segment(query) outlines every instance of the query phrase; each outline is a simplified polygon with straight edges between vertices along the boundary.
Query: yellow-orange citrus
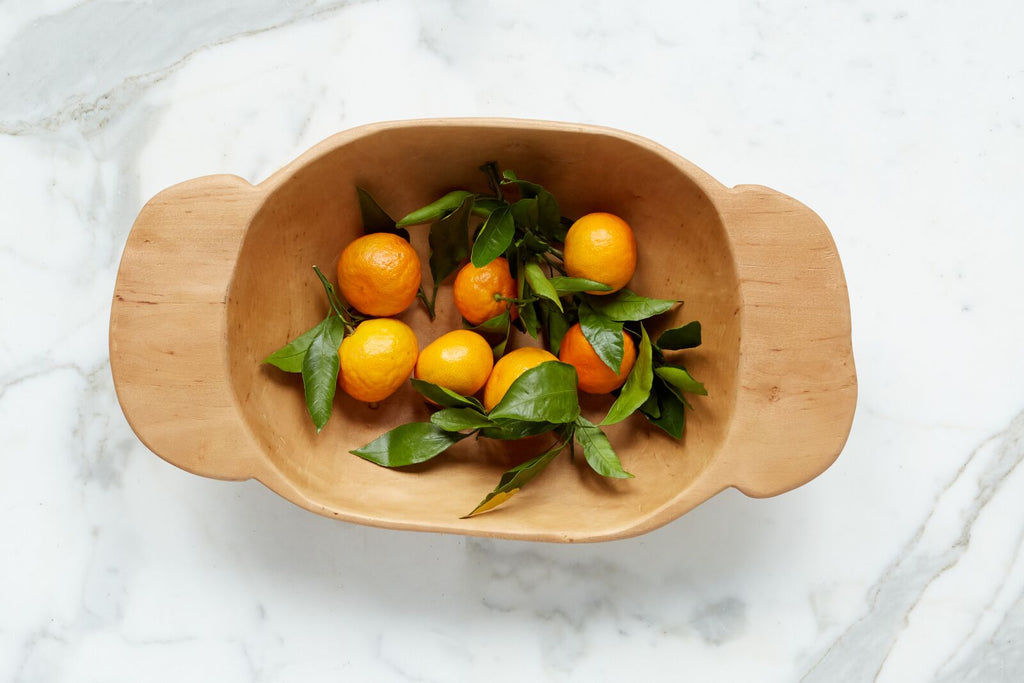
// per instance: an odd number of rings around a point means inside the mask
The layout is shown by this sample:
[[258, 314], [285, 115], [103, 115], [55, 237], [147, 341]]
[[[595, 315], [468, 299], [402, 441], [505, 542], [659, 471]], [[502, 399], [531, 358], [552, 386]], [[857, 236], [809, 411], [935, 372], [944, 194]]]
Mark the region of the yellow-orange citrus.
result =
[[339, 287], [344, 298], [354, 307], [365, 314], [375, 316], [392, 316], [404, 311], [415, 299], [421, 280], [421, 265], [417, 253], [407, 241], [392, 233], [373, 233], [354, 240], [342, 252], [337, 265]]
[[495, 294], [508, 298], [514, 298], [517, 292], [516, 283], [511, 275], [508, 262], [505, 258], [498, 258], [481, 268], [475, 267], [472, 263], [468, 263], [459, 270], [453, 285], [453, 295], [456, 306], [460, 313], [470, 324], [478, 325], [496, 316], [508, 309], [514, 319], [517, 310], [509, 302], [495, 299]]
[[418, 353], [418, 343], [414, 332], [407, 324], [397, 320], [383, 318], [367, 320], [359, 324], [353, 333], [345, 337], [339, 348], [340, 367], [339, 384], [344, 391], [355, 399], [366, 402], [379, 402], [390, 396], [408, 379], [414, 368]]
[[428, 345], [420, 352], [416, 365], [415, 373], [417, 378], [449, 389], [463, 395], [470, 395], [479, 391], [487, 381], [493, 366], [493, 354], [490, 346], [482, 336], [470, 330], [454, 330], [443, 335]]
[[483, 402], [485, 409], [489, 411], [500, 402], [513, 382], [526, 371], [545, 362], [559, 360], [554, 355], [543, 349], [532, 347], [524, 347], [510, 352], [496, 362], [485, 387]]
[[636, 356], [635, 344], [630, 336], [623, 331], [624, 346], [623, 356], [618, 373], [614, 372], [598, 355], [590, 343], [583, 334], [580, 324], [578, 323], [571, 327], [563, 337], [559, 351], [559, 360], [572, 365], [576, 368], [579, 381], [578, 386], [584, 392], [598, 394], [610, 392], [619, 387], [624, 383], [635, 362]]
[[588, 293], [602, 295], [612, 293], [621, 289], [629, 282], [636, 268], [637, 254], [635, 236], [630, 226], [622, 219], [612, 214], [599, 212], [585, 215], [573, 223], [566, 235], [563, 254], [568, 276], [590, 279], [613, 287], [610, 291], [594, 291]]

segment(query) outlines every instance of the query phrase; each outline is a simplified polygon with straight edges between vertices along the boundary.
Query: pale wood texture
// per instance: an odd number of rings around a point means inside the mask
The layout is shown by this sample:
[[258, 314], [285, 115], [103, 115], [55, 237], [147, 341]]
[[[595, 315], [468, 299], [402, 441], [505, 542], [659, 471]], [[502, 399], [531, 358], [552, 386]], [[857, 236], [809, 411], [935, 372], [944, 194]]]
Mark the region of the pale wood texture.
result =
[[[597, 541], [636, 535], [665, 524], [726, 487], [734, 486], [753, 496], [773, 495], [805, 483], [833, 463], [849, 434], [856, 397], [846, 286], [836, 249], [823, 222], [804, 205], [764, 187], [726, 188], [682, 158], [643, 138], [603, 128], [532, 121], [471, 119], [375, 124], [339, 134], [321, 143], [257, 187], [230, 176], [203, 178], [165, 190], [146, 205], [131, 232], [119, 274], [111, 318], [111, 357], [116, 389], [128, 420], [147, 446], [180, 468], [225, 480], [255, 477], [288, 499], [320, 514], [378, 526], [550, 541]], [[354, 185], [366, 187], [396, 217], [455, 187], [487, 188], [476, 167], [489, 159], [551, 188], [568, 217], [602, 209], [625, 217], [637, 234], [641, 261], [630, 287], [646, 295], [686, 300], [652, 332], [699, 318], [704, 327], [704, 346], [678, 354], [712, 394], [695, 400], [683, 443], [677, 443], [638, 417], [607, 430], [633, 480], [606, 481], [564, 457], [503, 508], [469, 520], [458, 519], [477, 503], [518, 455], [498, 444], [468, 440], [431, 463], [400, 471], [382, 469], [346, 453], [403, 421], [428, 419], [428, 409], [409, 386], [374, 409], [339, 394], [329, 426], [316, 436], [305, 413], [299, 378], [259, 364], [265, 356], [322, 318], [326, 307], [311, 265], [330, 273], [343, 246], [361, 232]], [[438, 320], [432, 324], [419, 306], [399, 316], [415, 328], [421, 347], [460, 323], [446, 283], [438, 299]], [[586, 397], [584, 411], [599, 419], [611, 401]], [[426, 227], [412, 229], [414, 245], [426, 256]]]

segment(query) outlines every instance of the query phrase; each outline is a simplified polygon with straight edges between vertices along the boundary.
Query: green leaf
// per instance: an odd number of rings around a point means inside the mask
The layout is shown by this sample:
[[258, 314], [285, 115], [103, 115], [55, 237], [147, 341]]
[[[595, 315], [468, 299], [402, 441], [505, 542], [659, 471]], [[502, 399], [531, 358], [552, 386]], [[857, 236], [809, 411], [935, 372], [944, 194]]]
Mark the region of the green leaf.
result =
[[603, 362], [614, 372], [618, 373], [622, 366], [624, 347], [623, 324], [613, 320], [595, 311], [584, 302], [578, 307], [579, 321], [584, 338], [589, 342]]
[[601, 425], [610, 425], [620, 422], [625, 419], [646, 402], [651, 390], [654, 376], [652, 369], [652, 345], [645, 329], [641, 326], [641, 341], [635, 363], [618, 397], [609, 410]]
[[468, 197], [472, 197], [472, 193], [462, 190], [456, 190], [447, 194], [430, 204], [412, 212], [397, 222], [397, 227], [403, 227], [435, 221], [460, 207]]
[[542, 189], [538, 192], [536, 197], [538, 209], [538, 226], [542, 235], [552, 241], [564, 242], [565, 233], [561, 228], [561, 217], [559, 205], [553, 195], [546, 190]]
[[352, 315], [338, 297], [333, 285], [320, 270], [318, 266], [314, 265], [313, 269], [324, 289], [331, 307], [344, 323], [348, 324], [352, 324]]
[[526, 371], [513, 382], [502, 399], [488, 414], [491, 419], [508, 418], [530, 421], [562, 424], [572, 422], [579, 414], [576, 370], [570, 365], [555, 361], [547, 361]]
[[474, 266], [481, 268], [502, 255], [511, 244], [515, 233], [515, 225], [510, 208], [506, 206], [495, 210], [489, 215], [479, 233], [474, 241], [471, 254], [471, 260]]
[[603, 431], [585, 418], [581, 417], [576, 419], [575, 440], [582, 446], [585, 458], [592, 469], [603, 476], [615, 478], [630, 478], [634, 476], [623, 469], [620, 460]]
[[482, 429], [480, 435], [489, 438], [499, 440], [516, 440], [549, 432], [561, 426], [553, 423], [529, 421], [510, 419], [495, 420], [495, 426]]
[[318, 433], [322, 430], [331, 415], [337, 384], [340, 363], [338, 349], [344, 337], [344, 324], [340, 319], [332, 315], [325, 320], [320, 330], [313, 338], [303, 359], [302, 376], [307, 407]]
[[475, 408], [465, 407], [463, 408], [445, 408], [434, 413], [430, 419], [433, 424], [447, 431], [475, 430], [493, 426], [496, 424]]
[[412, 422], [395, 428], [362, 447], [350, 452], [376, 464], [386, 467], [399, 467], [424, 462], [438, 455], [468, 435], [446, 431], [429, 422]]
[[562, 311], [555, 308], [550, 302], [540, 301], [541, 313], [544, 323], [543, 327], [546, 335], [548, 348], [557, 356], [559, 354], [561, 342], [570, 326], [566, 314]]
[[370, 194], [362, 188], [356, 187], [362, 220], [365, 234], [378, 233], [382, 232], [396, 234], [408, 241], [410, 237], [408, 231], [403, 228], [397, 227], [393, 219], [384, 211]]
[[550, 283], [559, 295], [591, 291], [610, 291], [612, 287], [606, 284], [584, 278], [580, 278], [561, 276], [550, 278]]
[[468, 255], [469, 216], [472, 199], [467, 197], [457, 209], [431, 225], [428, 240], [430, 248], [429, 264], [433, 283], [433, 296], [436, 300], [437, 287], [444, 279], [457, 270]]
[[525, 330], [532, 338], [537, 339], [540, 329], [540, 322], [533, 302], [528, 302], [518, 306], [519, 318], [522, 323]]
[[527, 281], [534, 293], [540, 297], [546, 299], [556, 305], [559, 310], [563, 310], [559, 295], [549, 279], [545, 275], [539, 264], [531, 260], [524, 263], [524, 273]]
[[482, 334], [499, 334], [504, 335], [509, 326], [510, 320], [510, 314], [507, 310], [477, 325], [469, 328]]
[[451, 408], [469, 408], [483, 411], [483, 406], [476, 398], [463, 396], [447, 388], [420, 379], [412, 378], [411, 382], [413, 387], [422, 395], [439, 406]]
[[494, 210], [509, 205], [502, 200], [484, 195], [476, 195], [472, 204], [472, 213], [486, 219]]
[[561, 441], [549, 450], [505, 472], [502, 476], [497, 487], [483, 499], [479, 505], [463, 518], [467, 518], [492, 509], [505, 502], [540, 473], [566, 445], [566, 441]]
[[321, 322], [266, 358], [263, 362], [273, 365], [287, 372], [296, 373], [301, 373], [304, 359], [307, 351], [314, 338], [320, 333], [327, 321]]
[[677, 388], [682, 391], [695, 394], [703, 395], [707, 395], [707, 391], [703, 384], [694, 379], [684, 367], [677, 365], [666, 365], [656, 368], [654, 371], [656, 375], [668, 384]]
[[679, 302], [673, 300], [653, 299], [639, 295], [629, 290], [624, 289], [614, 294], [603, 296], [589, 296], [589, 302], [594, 309], [611, 319], [619, 321], [639, 321], [668, 311]]
[[701, 325], [699, 321], [694, 321], [685, 325], [664, 331], [659, 337], [656, 344], [660, 349], [667, 350], [675, 350], [693, 348], [700, 346], [701, 342]]
[[651, 393], [651, 397], [657, 405], [657, 412], [648, 408], [648, 402], [641, 407], [641, 411], [650, 422], [663, 430], [672, 437], [677, 439], [681, 438], [685, 427], [685, 420], [684, 405], [682, 401], [671, 388], [667, 387], [660, 379], [656, 379]]
[[538, 209], [537, 200], [533, 198], [527, 198], [514, 202], [509, 206], [516, 224], [532, 229], [537, 227], [538, 221]]

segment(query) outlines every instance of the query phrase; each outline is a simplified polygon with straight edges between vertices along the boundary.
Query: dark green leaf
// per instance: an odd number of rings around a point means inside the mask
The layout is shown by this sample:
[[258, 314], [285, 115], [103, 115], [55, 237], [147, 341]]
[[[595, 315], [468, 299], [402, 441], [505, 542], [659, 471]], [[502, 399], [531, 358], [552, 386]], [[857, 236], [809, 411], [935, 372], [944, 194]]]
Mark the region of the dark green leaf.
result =
[[429, 422], [414, 422], [399, 426], [384, 434], [368, 444], [350, 452], [376, 464], [386, 467], [397, 467], [424, 462], [438, 455], [468, 435], [446, 431]]
[[532, 229], [536, 227], [538, 222], [538, 209], [537, 200], [533, 198], [527, 198], [514, 202], [510, 207], [515, 223], [519, 225]]
[[339, 299], [333, 285], [320, 270], [318, 266], [314, 265], [313, 269], [324, 289], [330, 305], [333, 310], [341, 319], [344, 323], [351, 324], [353, 316]]
[[548, 239], [560, 242], [564, 241], [564, 233], [561, 229], [561, 218], [559, 205], [551, 193], [543, 189], [538, 192], [536, 197], [538, 209], [538, 226], [541, 233]]
[[296, 373], [301, 373], [304, 359], [307, 351], [314, 338], [320, 333], [327, 321], [321, 322], [266, 358], [263, 362], [271, 364], [287, 372]]
[[510, 170], [503, 171], [502, 185], [516, 185], [520, 189], [521, 193], [524, 198], [533, 198], [544, 192], [544, 188], [538, 184], [523, 180], [518, 179], [514, 172]]
[[629, 290], [624, 289], [613, 294], [605, 296], [589, 296], [589, 302], [593, 308], [611, 319], [619, 321], [639, 321], [668, 311], [678, 302], [673, 300], [653, 299], [639, 295]]
[[501, 207], [508, 206], [506, 202], [493, 197], [489, 197], [482, 195], [476, 195], [472, 205], [472, 213], [479, 216], [486, 218], [495, 210]]
[[504, 335], [509, 326], [510, 318], [510, 313], [506, 310], [500, 314], [489, 319], [478, 325], [471, 327], [472, 330], [483, 334], [499, 334]]
[[539, 422], [548, 422], [562, 424], [572, 422], [579, 414], [576, 371], [571, 365], [554, 361], [547, 361], [526, 371], [513, 382], [502, 399], [488, 414], [492, 419], [507, 418]]
[[576, 421], [575, 437], [582, 447], [586, 461], [594, 471], [606, 477], [619, 478], [630, 478], [634, 476], [623, 469], [620, 460], [603, 431], [585, 418], [579, 417]]
[[526, 333], [536, 340], [540, 330], [540, 322], [533, 302], [528, 302], [518, 306], [519, 318], [522, 323]]
[[664, 350], [675, 350], [693, 348], [701, 345], [701, 326], [699, 321], [694, 321], [685, 325], [664, 331], [659, 337], [655, 345]]
[[544, 329], [547, 339], [547, 344], [553, 354], [557, 355], [559, 354], [561, 342], [570, 325], [566, 314], [549, 303], [542, 301], [540, 304], [542, 317], [544, 321]]
[[338, 349], [344, 337], [344, 325], [340, 319], [332, 315], [325, 320], [322, 327], [312, 340], [303, 359], [302, 374], [305, 396], [308, 411], [313, 420], [317, 433], [322, 430], [331, 415], [339, 371], [339, 360]]
[[467, 197], [464, 202], [454, 211], [431, 225], [428, 240], [430, 248], [429, 264], [436, 298], [437, 287], [446, 277], [457, 270], [468, 255], [469, 216], [472, 199]]
[[495, 420], [496, 426], [482, 429], [480, 434], [485, 437], [500, 440], [516, 440], [549, 432], [561, 426], [553, 423], [505, 419]]
[[503, 474], [497, 487], [483, 499], [484, 500], [465, 517], [469, 517], [493, 509], [506, 501], [539, 474], [555, 457], [566, 445], [566, 441], [562, 441], [540, 455], [509, 470]]
[[637, 409], [649, 417], [657, 418], [661, 416], [661, 408], [658, 396], [658, 391], [661, 386], [661, 381], [655, 378], [652, 384], [652, 389], [648, 396], [647, 400]]
[[657, 426], [674, 438], [678, 439], [682, 436], [685, 425], [685, 416], [683, 403], [673, 391], [662, 383], [660, 379], [655, 379], [651, 394], [657, 404], [657, 412], [647, 409], [647, 402], [640, 409], [651, 423]]
[[559, 295], [581, 292], [592, 291], [608, 291], [612, 289], [611, 286], [606, 284], [584, 278], [579, 278], [560, 276], [550, 278], [550, 283]]
[[652, 345], [645, 329], [641, 326], [641, 341], [635, 363], [618, 397], [609, 410], [601, 425], [609, 425], [617, 423], [625, 419], [646, 402], [651, 390], [654, 375], [652, 369]]
[[472, 193], [462, 190], [456, 190], [447, 194], [430, 204], [412, 212], [397, 222], [398, 228], [435, 221], [460, 207], [466, 199], [472, 197]]
[[420, 379], [412, 378], [411, 383], [414, 388], [427, 399], [440, 406], [454, 408], [470, 408], [483, 411], [483, 406], [476, 398], [463, 396], [447, 388]]
[[556, 290], [549, 279], [545, 275], [539, 264], [531, 260], [524, 263], [524, 273], [527, 281], [534, 293], [540, 297], [549, 300], [562, 311], [562, 305]]
[[370, 194], [362, 188], [356, 187], [362, 220], [365, 234], [377, 233], [381, 232], [396, 234], [409, 241], [409, 232], [403, 228], [397, 227], [393, 219], [384, 211]]
[[604, 363], [617, 374], [621, 370], [624, 352], [623, 326], [621, 322], [614, 321], [595, 311], [585, 303], [581, 303], [578, 309], [579, 319], [581, 330], [584, 336]]
[[493, 426], [493, 422], [476, 409], [468, 408], [445, 408], [434, 413], [430, 419], [433, 424], [447, 431], [475, 430]]
[[510, 209], [506, 206], [494, 210], [488, 217], [479, 233], [474, 241], [471, 254], [471, 260], [474, 266], [481, 268], [502, 255], [512, 243], [515, 231], [515, 225]]
[[666, 365], [656, 368], [654, 371], [656, 375], [668, 384], [677, 388], [685, 392], [703, 395], [707, 395], [707, 391], [703, 384], [694, 379], [684, 367], [676, 365]]

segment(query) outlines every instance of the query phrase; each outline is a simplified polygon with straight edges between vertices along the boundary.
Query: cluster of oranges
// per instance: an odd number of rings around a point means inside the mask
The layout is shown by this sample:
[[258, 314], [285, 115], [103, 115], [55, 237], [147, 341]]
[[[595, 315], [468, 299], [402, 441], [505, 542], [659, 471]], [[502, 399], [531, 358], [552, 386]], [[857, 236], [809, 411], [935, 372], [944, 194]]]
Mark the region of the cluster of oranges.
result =
[[[412, 305], [421, 287], [420, 258], [408, 241], [395, 234], [382, 232], [362, 236], [346, 246], [338, 261], [338, 282], [342, 294], [352, 307], [373, 318], [362, 322], [340, 344], [339, 386], [354, 399], [378, 403], [392, 394], [414, 373], [417, 378], [468, 396], [483, 391], [483, 405], [488, 411], [499, 402], [513, 382], [525, 371], [547, 361], [559, 360], [576, 368], [580, 390], [590, 393], [609, 393], [624, 384], [637, 356], [633, 339], [624, 332], [624, 355], [618, 373], [603, 362], [576, 322], [565, 334], [557, 356], [543, 349], [528, 346], [508, 352], [494, 363], [492, 348], [483, 336], [469, 329], [451, 330], [420, 350], [413, 329], [393, 317]], [[618, 291], [628, 283], [636, 267], [636, 243], [632, 229], [623, 219], [608, 213], [591, 213], [574, 222], [567, 232], [562, 253], [567, 275], [607, 284], [611, 289], [590, 293], [604, 295]], [[468, 262], [457, 272], [453, 286], [454, 305], [469, 324], [478, 325], [507, 312], [513, 321], [517, 314], [515, 300], [518, 288], [506, 258], [498, 258], [479, 268]]]

